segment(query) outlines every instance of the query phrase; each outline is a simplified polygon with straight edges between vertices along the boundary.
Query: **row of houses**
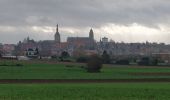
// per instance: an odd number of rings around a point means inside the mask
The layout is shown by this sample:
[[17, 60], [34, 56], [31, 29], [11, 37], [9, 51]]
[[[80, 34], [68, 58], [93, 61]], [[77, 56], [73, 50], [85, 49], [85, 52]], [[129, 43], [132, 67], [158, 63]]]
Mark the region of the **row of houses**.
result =
[[[149, 56], [156, 55], [156, 57], [160, 56], [164, 56], [167, 55], [167, 57], [160, 57], [163, 59], [168, 59], [170, 52], [170, 45], [169, 45], [162, 43], [148, 43], [150, 42], [142, 43], [129, 43], [119, 42], [109, 41], [107, 37], [102, 38], [99, 42], [96, 42], [94, 38], [94, 36], [93, 29], [90, 29], [89, 36], [87, 37], [68, 37], [66, 42], [61, 42], [60, 36], [61, 36], [59, 32], [58, 26], [57, 24], [56, 32], [54, 36], [54, 40], [48, 40], [34, 41], [34, 40], [29, 38], [29, 37], [24, 39], [23, 41], [19, 41], [18, 44], [14, 45], [15, 44], [0, 44], [0, 54], [5, 55], [3, 56], [8, 55], [15, 56], [19, 56], [34, 55], [38, 50], [38, 55], [42, 57], [59, 56], [60, 56], [63, 51], [69, 52], [68, 53], [72, 56], [80, 56], [96, 54], [102, 54], [104, 50], [105, 51], [112, 57], [113, 56], [130, 56], [134, 55]], [[170, 58], [168, 61], [170, 62]]]

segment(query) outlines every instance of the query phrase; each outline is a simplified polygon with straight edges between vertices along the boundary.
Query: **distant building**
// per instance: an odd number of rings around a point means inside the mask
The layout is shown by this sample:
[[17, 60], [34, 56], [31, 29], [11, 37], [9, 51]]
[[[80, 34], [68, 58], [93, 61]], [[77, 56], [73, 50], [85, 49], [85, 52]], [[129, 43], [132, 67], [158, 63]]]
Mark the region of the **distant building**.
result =
[[2, 55], [3, 51], [3, 44], [0, 43], [0, 52]]
[[67, 38], [67, 42], [68, 44], [73, 46], [75, 48], [80, 48], [94, 50], [95, 48], [95, 43], [93, 30], [91, 29], [89, 33], [89, 37], [69, 37]]
[[[96, 42], [94, 38], [94, 34], [93, 29], [90, 29], [89, 33], [87, 37], [69, 37], [67, 38], [67, 42], [61, 42], [61, 36], [60, 38], [59, 28], [57, 24], [55, 35], [54, 33], [54, 39], [52, 40], [35, 41], [30, 39], [29, 37], [25, 38], [22, 42], [20, 41], [16, 47], [15, 50], [17, 56], [21, 56], [25, 55], [25, 51], [31, 48], [38, 48], [39, 52], [39, 56], [44, 57], [56, 56], [60, 56], [63, 51], [69, 52], [68, 53], [72, 56], [88, 55], [97, 54], [101, 54], [104, 52], [102, 51], [107, 51], [108, 54], [113, 57], [118, 56], [150, 56], [154, 53], [169, 53], [170, 49], [170, 45], [167, 45], [163, 43], [157, 44], [159, 43], [148, 43], [150, 42], [142, 43], [128, 43], [120, 42], [108, 41], [108, 38], [106, 37], [102, 37], [104, 38], [100, 39], [100, 42]], [[7, 53], [13, 50], [11, 46], [5, 45], [4, 47], [4, 51], [3, 52], [7, 52]], [[2, 54], [3, 46], [3, 45], [0, 44], [0, 51]], [[30, 51], [30, 55], [32, 51]]]
[[155, 57], [161, 61], [166, 62], [164, 63], [170, 64], [170, 53], [152, 53], [152, 56]]
[[90, 29], [89, 36], [90, 39], [93, 40], [94, 40], [94, 34], [92, 29]]
[[25, 55], [25, 51], [30, 48], [37, 48], [38, 47], [38, 43], [36, 41], [32, 40], [29, 39], [29, 37], [23, 40], [25, 41], [21, 42], [21, 40], [15, 48], [16, 54], [14, 55], [20, 56], [24, 56]]
[[36, 58], [40, 55], [38, 55], [39, 53], [38, 48], [30, 48], [25, 51], [26, 54], [25, 55], [30, 58]]
[[14, 52], [15, 48], [15, 45], [13, 44], [4, 44], [3, 47], [3, 54], [5, 55], [12, 56]]
[[102, 40], [103, 43], [108, 43], [109, 42], [108, 39], [109, 38], [103, 37]]
[[97, 51], [95, 50], [85, 50], [85, 55], [89, 56], [92, 55], [97, 54]]
[[58, 30], [58, 23], [57, 25], [56, 32], [54, 37], [55, 39], [54, 38], [55, 42], [60, 43], [61, 42], [60, 38], [60, 34]]
[[53, 40], [46, 40], [38, 42], [39, 49], [40, 55], [41, 56], [52, 56], [53, 54], [52, 53], [52, 49], [54, 49], [54, 45], [57, 44], [59, 44]]

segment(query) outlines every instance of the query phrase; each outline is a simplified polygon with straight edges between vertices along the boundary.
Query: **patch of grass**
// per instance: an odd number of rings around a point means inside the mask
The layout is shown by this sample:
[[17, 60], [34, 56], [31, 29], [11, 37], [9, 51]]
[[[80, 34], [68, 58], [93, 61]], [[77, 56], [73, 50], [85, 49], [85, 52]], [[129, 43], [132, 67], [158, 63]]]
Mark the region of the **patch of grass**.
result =
[[9, 62], [7, 61], [8, 64], [16, 64], [18, 63], [23, 65], [22, 67], [14, 66], [0, 66], [0, 79], [131, 79], [150, 78], [170, 78], [170, 75], [160, 74], [162, 75], [148, 75], [150, 76], [140, 74], [138, 75], [132, 74], [135, 73], [170, 73], [170, 67], [146, 67], [141, 68], [141, 67], [122, 66], [118, 65], [104, 65], [104, 66], [101, 71], [101, 73], [87, 73], [85, 69], [82, 67], [79, 66], [85, 66], [77, 63], [69, 65], [70, 64], [57, 64], [51, 63], [53, 64], [48, 63], [44, 63], [40, 62], [36, 63], [28, 62]]
[[107, 83], [95, 83], [93, 84], [1, 84], [0, 87], [0, 100], [168, 100], [170, 97], [169, 92], [170, 94], [170, 83], [120, 83], [113, 83], [115, 84]]
[[14, 60], [3, 60], [1, 61], [0, 62], [0, 66], [23, 66], [22, 62], [18, 62]]

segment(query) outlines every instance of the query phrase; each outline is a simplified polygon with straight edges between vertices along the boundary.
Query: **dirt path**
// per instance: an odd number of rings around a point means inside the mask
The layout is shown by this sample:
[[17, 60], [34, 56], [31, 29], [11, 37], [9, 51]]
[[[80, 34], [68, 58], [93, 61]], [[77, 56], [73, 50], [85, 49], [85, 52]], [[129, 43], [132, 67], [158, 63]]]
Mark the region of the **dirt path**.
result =
[[149, 82], [170, 82], [170, 79], [169, 78], [165, 79], [167, 78], [161, 79], [163, 78], [159, 79], [161, 78], [156, 78], [152, 79], [0, 79], [0, 83], [3, 84], [9, 84], [22, 83], [26, 84], [27, 83], [120, 83], [118, 82], [125, 83], [132, 83], [136, 82], [134, 83]]
[[134, 75], [143, 76], [170, 76], [170, 73], [168, 72], [147, 72], [143, 73], [130, 73], [130, 75]]

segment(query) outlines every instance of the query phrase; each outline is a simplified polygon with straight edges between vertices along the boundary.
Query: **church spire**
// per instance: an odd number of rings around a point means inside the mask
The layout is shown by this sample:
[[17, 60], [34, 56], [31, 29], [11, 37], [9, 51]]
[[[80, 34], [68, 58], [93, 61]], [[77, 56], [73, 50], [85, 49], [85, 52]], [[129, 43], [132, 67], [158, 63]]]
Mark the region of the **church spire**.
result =
[[58, 28], [58, 23], [56, 26], [56, 32], [54, 37], [56, 42], [60, 43], [60, 34]]
[[89, 38], [93, 40], [94, 40], [94, 36], [93, 29], [91, 27], [89, 34]]
[[58, 23], [56, 26], [56, 33], [60, 32], [58, 30]]

